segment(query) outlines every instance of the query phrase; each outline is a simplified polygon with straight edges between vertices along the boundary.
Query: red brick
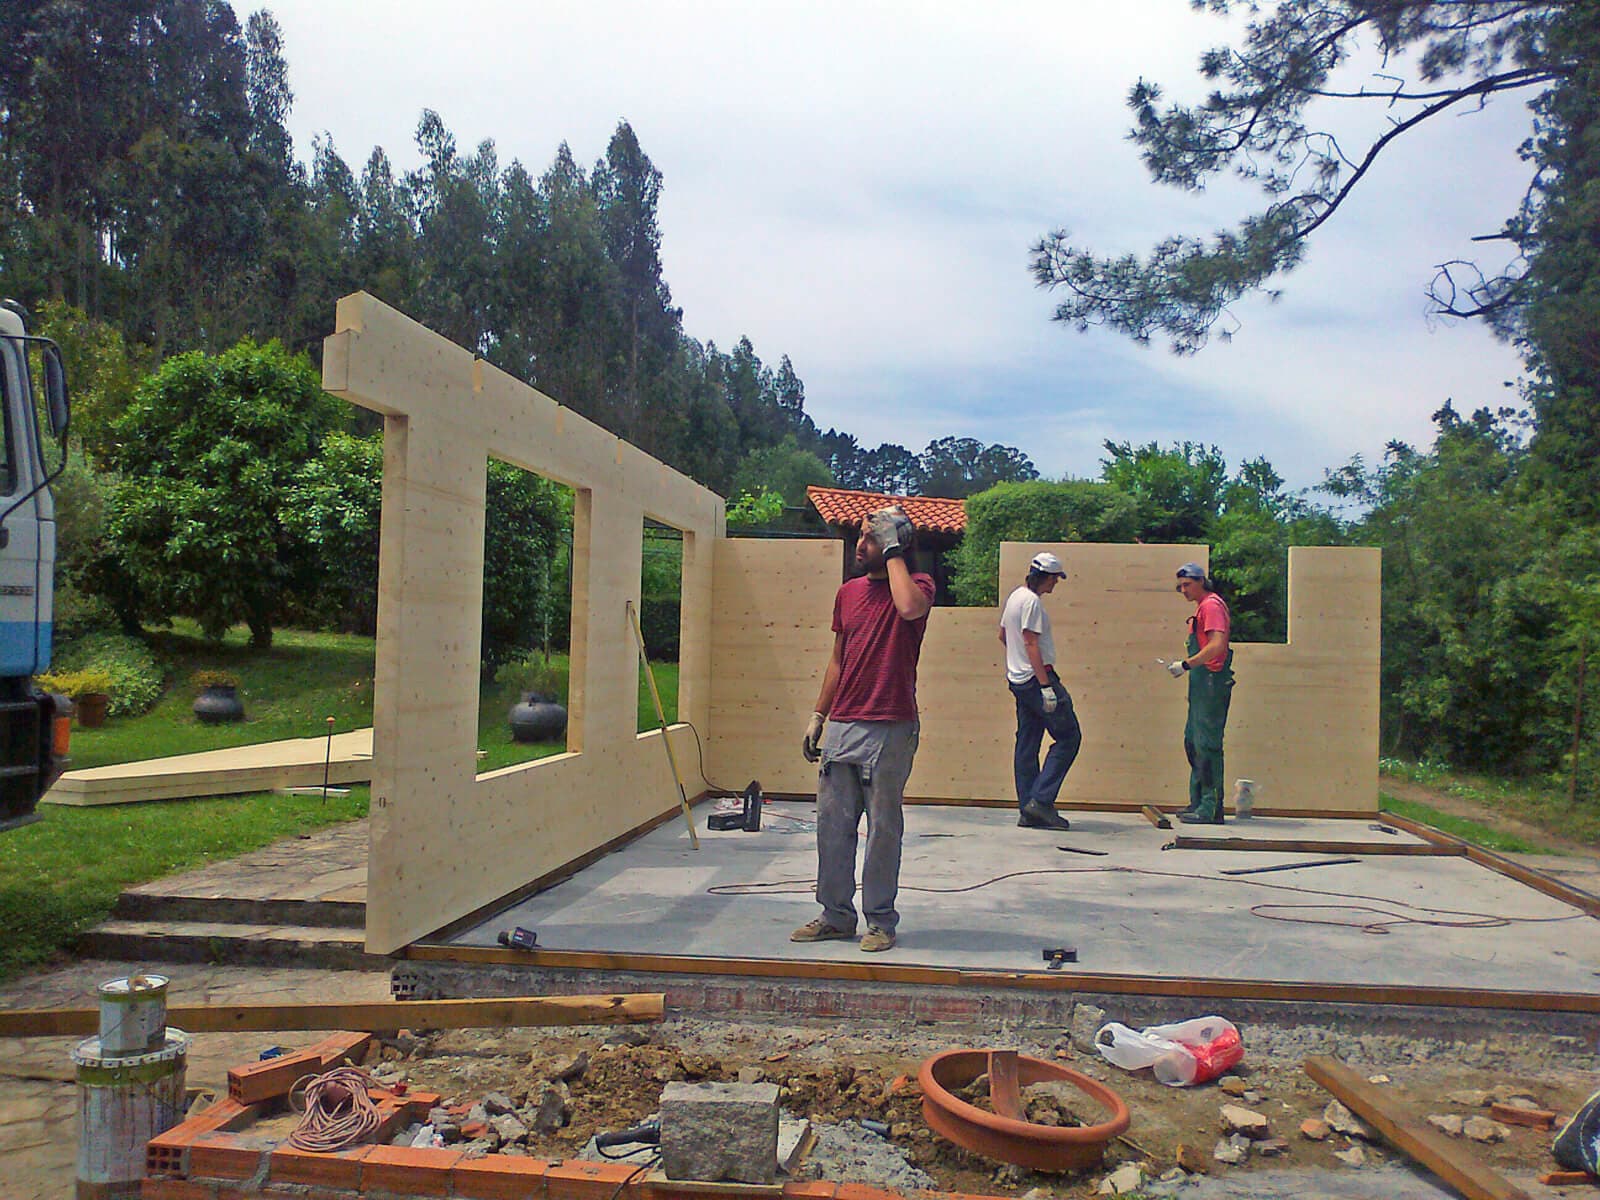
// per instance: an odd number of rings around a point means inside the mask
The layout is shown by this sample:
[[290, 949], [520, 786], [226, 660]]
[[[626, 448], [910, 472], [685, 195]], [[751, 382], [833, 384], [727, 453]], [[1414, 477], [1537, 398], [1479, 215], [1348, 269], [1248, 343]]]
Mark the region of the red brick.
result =
[[146, 1178], [141, 1183], [140, 1200], [217, 1200], [218, 1194], [217, 1185], [213, 1183], [197, 1183], [192, 1181], [175, 1179], [156, 1179]]
[[638, 1166], [615, 1163], [573, 1161], [550, 1165], [545, 1175], [547, 1200], [610, 1200], [629, 1180], [641, 1180], [646, 1172], [639, 1170]]
[[188, 1172], [191, 1176], [221, 1179], [249, 1179], [259, 1171], [264, 1153], [258, 1146], [247, 1146], [232, 1134], [215, 1133], [203, 1135], [190, 1146], [188, 1161]]
[[269, 1059], [229, 1069], [227, 1073], [229, 1098], [243, 1104], [250, 1104], [287, 1095], [294, 1082], [304, 1075], [317, 1073], [322, 1069], [323, 1061], [321, 1055], [314, 1049], [291, 1052]]
[[545, 1161], [521, 1156], [491, 1155], [481, 1158], [461, 1160], [452, 1170], [454, 1194], [467, 1200], [523, 1200], [536, 1194], [542, 1186], [548, 1165]]
[[332, 1153], [311, 1152], [285, 1144], [274, 1150], [270, 1157], [269, 1180], [274, 1183], [288, 1183], [311, 1184], [355, 1190], [360, 1189], [362, 1161], [373, 1147], [363, 1146]]
[[787, 1182], [783, 1188], [783, 1194], [786, 1200], [834, 1200], [838, 1184], [826, 1181]]
[[902, 1200], [898, 1193], [854, 1183], [840, 1183], [835, 1194], [835, 1200]]
[[458, 1151], [441, 1149], [386, 1146], [373, 1146], [363, 1160], [361, 1182], [363, 1190], [385, 1190], [419, 1196], [450, 1196], [452, 1167], [464, 1156]]

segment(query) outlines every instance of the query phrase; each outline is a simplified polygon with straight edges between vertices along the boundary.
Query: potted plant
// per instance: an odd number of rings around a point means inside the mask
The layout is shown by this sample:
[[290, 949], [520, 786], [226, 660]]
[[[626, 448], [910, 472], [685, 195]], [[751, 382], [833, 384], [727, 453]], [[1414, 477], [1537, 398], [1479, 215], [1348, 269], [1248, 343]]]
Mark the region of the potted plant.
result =
[[191, 675], [191, 683], [199, 692], [191, 708], [201, 723], [210, 725], [243, 720], [246, 713], [238, 693], [239, 679], [229, 672], [217, 670], [200, 670]]
[[41, 690], [66, 695], [73, 701], [76, 719], [80, 728], [98, 728], [105, 723], [113, 682], [111, 675], [105, 670], [91, 668], [82, 670], [40, 675], [36, 681]]
[[567, 711], [560, 701], [562, 686], [559, 673], [547, 664], [533, 668], [526, 678], [531, 687], [522, 692], [522, 700], [509, 709], [507, 718], [513, 740], [520, 743], [549, 742], [564, 738], [568, 717]]

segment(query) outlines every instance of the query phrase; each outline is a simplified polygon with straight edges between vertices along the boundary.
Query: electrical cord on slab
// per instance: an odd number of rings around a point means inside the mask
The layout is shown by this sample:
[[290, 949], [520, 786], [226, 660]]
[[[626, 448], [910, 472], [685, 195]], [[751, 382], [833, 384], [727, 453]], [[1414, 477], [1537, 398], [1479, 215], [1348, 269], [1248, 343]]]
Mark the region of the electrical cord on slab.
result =
[[[1321, 904], [1264, 903], [1251, 906], [1250, 914], [1265, 919], [1298, 923], [1335, 925], [1374, 934], [1387, 934], [1392, 927], [1409, 924], [1458, 929], [1500, 928], [1518, 924], [1556, 923], [1586, 918], [1585, 912], [1551, 917], [1517, 917], [1500, 914], [1435, 908], [1388, 898], [1304, 887], [1237, 877], [1224, 877], [1122, 866], [1097, 867], [1032, 869], [1005, 873], [969, 885], [947, 888], [901, 884], [900, 890], [946, 895], [975, 891], [1006, 880], [1028, 876], [1119, 873], [1162, 878], [1231, 883], [1329, 899], [1343, 903]], [[816, 880], [795, 878], [774, 881], [715, 885], [706, 889], [710, 895], [733, 895], [812, 894]], [[1387, 920], [1345, 921], [1286, 915], [1274, 910], [1311, 909], [1379, 914]], [[1391, 911], [1395, 908], [1409, 909], [1416, 914]]]
[[382, 1116], [367, 1092], [376, 1082], [359, 1068], [344, 1066], [316, 1075], [307, 1075], [296, 1081], [287, 1096], [291, 1107], [303, 1111], [302, 1120], [288, 1139], [293, 1147], [312, 1152], [334, 1152], [369, 1140], [381, 1128]]

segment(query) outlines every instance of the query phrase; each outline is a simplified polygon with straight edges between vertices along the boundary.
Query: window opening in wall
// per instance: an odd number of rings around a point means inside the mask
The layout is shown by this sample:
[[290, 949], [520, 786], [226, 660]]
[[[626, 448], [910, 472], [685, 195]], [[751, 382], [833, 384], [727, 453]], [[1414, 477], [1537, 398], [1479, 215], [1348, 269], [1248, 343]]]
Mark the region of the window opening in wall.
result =
[[477, 745], [479, 774], [567, 751], [569, 743], [568, 708], [572, 618], [573, 489], [491, 456], [488, 462], [486, 502]]
[[[679, 658], [681, 639], [684, 532], [646, 516], [642, 530], [639, 623], [667, 725], [678, 721], [679, 681]], [[656, 713], [647, 678], [639, 670], [639, 699], [638, 730], [643, 731], [658, 728], [661, 722]]]

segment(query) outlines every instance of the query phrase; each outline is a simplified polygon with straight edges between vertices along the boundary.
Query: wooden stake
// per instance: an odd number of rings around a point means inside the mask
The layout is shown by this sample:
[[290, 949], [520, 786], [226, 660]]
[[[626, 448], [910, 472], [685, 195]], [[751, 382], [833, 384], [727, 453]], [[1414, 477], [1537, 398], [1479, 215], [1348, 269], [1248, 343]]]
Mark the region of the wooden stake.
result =
[[1183, 850], [1230, 850], [1234, 851], [1435, 857], [1442, 856], [1462, 856], [1467, 853], [1463, 847], [1426, 843], [1385, 843], [1335, 840], [1291, 839], [1282, 840], [1180, 835], [1172, 843], [1173, 848]]
[[633, 629], [659, 723], [662, 740], [677, 789], [681, 808], [694, 849], [698, 850], [699, 844], [693, 816], [687, 800], [685, 787], [677, 764], [652, 667], [648, 659], [637, 612], [630, 599], [625, 605]]
[[[467, 1000], [399, 1001], [352, 1003], [169, 1006], [168, 1023], [189, 1033], [325, 1030], [379, 1031], [406, 1028], [491, 1028], [645, 1023], [663, 1019], [664, 993], [644, 993]], [[77, 1036], [92, 1034], [98, 1029], [98, 1008], [0, 1010], [0, 1037]]]
[[1341, 1061], [1325, 1055], [1306, 1059], [1303, 1067], [1312, 1079], [1327, 1090], [1389, 1142], [1424, 1166], [1470, 1200], [1529, 1200], [1527, 1193], [1482, 1163], [1470, 1161], [1469, 1153], [1458, 1143], [1417, 1120], [1390, 1095], [1372, 1085]]
[[1168, 829], [1172, 827], [1170, 819], [1158, 809], [1151, 805], [1143, 805], [1139, 810], [1152, 825], [1159, 829]]

